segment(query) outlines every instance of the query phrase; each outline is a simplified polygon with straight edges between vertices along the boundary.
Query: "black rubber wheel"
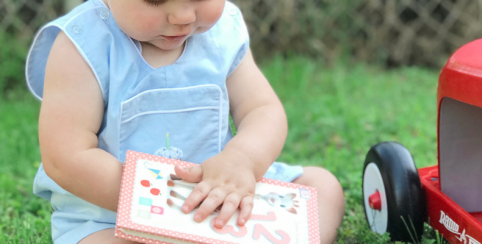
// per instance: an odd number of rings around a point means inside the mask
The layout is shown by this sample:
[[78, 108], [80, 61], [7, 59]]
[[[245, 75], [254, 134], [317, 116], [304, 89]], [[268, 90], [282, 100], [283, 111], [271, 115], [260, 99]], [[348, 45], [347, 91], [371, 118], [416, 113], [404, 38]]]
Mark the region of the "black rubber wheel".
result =
[[424, 222], [426, 218], [425, 201], [418, 172], [412, 157], [407, 149], [401, 144], [394, 142], [384, 142], [376, 145], [371, 148], [367, 155], [364, 163], [363, 178], [363, 196], [366, 219], [372, 231], [382, 234], [389, 231], [392, 241], [416, 242], [420, 242], [423, 229]]

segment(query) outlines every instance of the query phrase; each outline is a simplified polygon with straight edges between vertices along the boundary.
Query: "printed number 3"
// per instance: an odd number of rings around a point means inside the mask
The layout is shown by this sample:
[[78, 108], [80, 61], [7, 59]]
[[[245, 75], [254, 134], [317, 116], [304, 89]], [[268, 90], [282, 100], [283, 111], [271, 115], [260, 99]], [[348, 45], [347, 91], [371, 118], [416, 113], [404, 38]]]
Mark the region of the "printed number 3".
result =
[[214, 226], [214, 225], [216, 218], [213, 218], [212, 222], [211, 220], [211, 225], [215, 232], [222, 234], [228, 234], [228, 233], [236, 237], [244, 237], [247, 233], [247, 228], [244, 226], [240, 227], [240, 231], [235, 231], [233, 225], [228, 225], [221, 229], [218, 228]]

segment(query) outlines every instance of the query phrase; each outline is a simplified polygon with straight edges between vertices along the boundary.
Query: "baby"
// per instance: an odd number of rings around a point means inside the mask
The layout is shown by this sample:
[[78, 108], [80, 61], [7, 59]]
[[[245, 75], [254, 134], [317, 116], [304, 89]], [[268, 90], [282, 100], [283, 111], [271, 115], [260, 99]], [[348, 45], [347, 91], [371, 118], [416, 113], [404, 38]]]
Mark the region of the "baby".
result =
[[[42, 163], [34, 182], [34, 193], [52, 202], [52, 236], [54, 243], [131, 243], [114, 237], [114, 232], [122, 169], [126, 149], [153, 154], [162, 152], [199, 165], [189, 168], [176, 167], [176, 174], [185, 181], [198, 183], [181, 208], [184, 213], [195, 211], [193, 219], [200, 223], [222, 204], [215, 226], [221, 229], [239, 207], [240, 213], [236, 223], [242, 227], [249, 218], [253, 207], [255, 182], [263, 177], [312, 186], [318, 189], [320, 232], [323, 243], [331, 243], [335, 240], [344, 212], [344, 200], [341, 186], [334, 176], [325, 170], [317, 167], [304, 168], [275, 162], [284, 144], [287, 133], [287, 120], [282, 105], [266, 79], [256, 65], [249, 49], [249, 36], [239, 8], [224, 0], [89, 0], [66, 15], [44, 26], [35, 39], [28, 57], [26, 72], [29, 88], [42, 102], [39, 121], [39, 135]], [[237, 130], [236, 136], [231, 132], [229, 119], [230, 114]], [[165, 135], [169, 135], [169, 146], [165, 142]]]

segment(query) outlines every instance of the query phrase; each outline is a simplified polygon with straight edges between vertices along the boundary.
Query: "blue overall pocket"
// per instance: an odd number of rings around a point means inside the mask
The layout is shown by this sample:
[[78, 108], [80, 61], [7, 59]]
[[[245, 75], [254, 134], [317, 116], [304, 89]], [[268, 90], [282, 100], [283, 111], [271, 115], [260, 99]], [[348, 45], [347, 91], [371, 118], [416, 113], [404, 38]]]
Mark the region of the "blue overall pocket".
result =
[[[217, 85], [202, 85], [190, 87], [149, 90], [121, 103], [121, 116], [119, 128], [119, 158], [123, 163], [127, 149], [151, 154], [162, 151], [168, 155], [181, 156], [181, 160], [199, 164], [220, 152], [221, 148], [222, 102], [222, 91]], [[167, 141], [166, 134], [170, 135]]]

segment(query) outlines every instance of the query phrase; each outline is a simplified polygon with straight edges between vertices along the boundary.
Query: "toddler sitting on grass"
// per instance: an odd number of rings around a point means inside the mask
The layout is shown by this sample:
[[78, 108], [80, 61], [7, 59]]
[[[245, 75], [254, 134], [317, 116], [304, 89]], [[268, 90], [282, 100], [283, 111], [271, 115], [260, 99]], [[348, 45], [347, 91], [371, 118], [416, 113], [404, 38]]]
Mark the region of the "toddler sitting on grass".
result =
[[[189, 213], [201, 202], [201, 206], [195, 210], [194, 221], [201, 222], [222, 203], [216, 226], [221, 228], [239, 207], [240, 212], [237, 222], [241, 227], [249, 219], [253, 205], [255, 182], [263, 177], [312, 186], [318, 190], [320, 233], [323, 243], [331, 243], [335, 240], [344, 212], [344, 199], [341, 186], [334, 176], [322, 168], [293, 166], [275, 162], [284, 144], [287, 133], [287, 121], [282, 105], [266, 79], [256, 65], [250, 52], [248, 32], [239, 9], [231, 3], [224, 0], [89, 0], [62, 17], [44, 26], [35, 39], [27, 60], [27, 78], [30, 89], [42, 102], [39, 123], [39, 134], [42, 163], [34, 181], [34, 193], [50, 201], [54, 211], [51, 218], [53, 243], [131, 243], [127, 240], [115, 239], [114, 234], [122, 168], [126, 149], [153, 154], [165, 146], [163, 138], [169, 132], [170, 143], [182, 160], [200, 164], [190, 168], [176, 168], [177, 175], [188, 182], [199, 182], [182, 207], [183, 213]], [[236, 137], [231, 134], [229, 119], [230, 114], [237, 130]]]

